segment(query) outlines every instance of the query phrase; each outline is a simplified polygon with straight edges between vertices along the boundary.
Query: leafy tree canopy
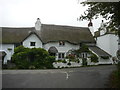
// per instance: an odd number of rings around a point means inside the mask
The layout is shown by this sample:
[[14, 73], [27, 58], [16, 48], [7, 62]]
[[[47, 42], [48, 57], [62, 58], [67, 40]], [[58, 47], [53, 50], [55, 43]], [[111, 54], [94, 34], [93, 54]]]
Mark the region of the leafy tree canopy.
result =
[[95, 19], [99, 18], [100, 15], [107, 20], [110, 20], [105, 24], [107, 24], [106, 28], [110, 30], [119, 30], [120, 28], [120, 2], [89, 2], [85, 1], [85, 2], [80, 3], [84, 5], [82, 6], [86, 6], [87, 4], [88, 8], [84, 13], [84, 14], [80, 16], [80, 20], [86, 20]]

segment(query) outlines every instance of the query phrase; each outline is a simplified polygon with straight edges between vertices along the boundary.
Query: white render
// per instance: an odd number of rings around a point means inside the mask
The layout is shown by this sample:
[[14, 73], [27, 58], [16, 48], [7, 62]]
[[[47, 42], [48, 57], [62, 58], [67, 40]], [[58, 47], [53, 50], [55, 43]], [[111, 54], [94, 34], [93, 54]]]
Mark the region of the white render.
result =
[[[30, 36], [23, 41], [23, 45], [24, 47], [33, 48], [42, 48], [42, 43], [40, 39], [34, 34], [31, 34]], [[36, 45], [34, 46], [30, 46], [30, 42], [36, 42]]]
[[6, 54], [5, 58], [4, 59], [4, 64], [7, 63], [7, 60], [11, 60], [11, 58], [14, 52], [14, 44], [4, 44], [0, 44], [0, 47], [2, 45], [2, 52], [3, 50]]
[[79, 63], [75, 62], [71, 62], [73, 61], [69, 62], [72, 64], [70, 65], [68, 65], [69, 61], [69, 59], [65, 59], [66, 61], [66, 63], [58, 62], [54, 62], [53, 64], [54, 68], [59, 68], [72, 67], [78, 67], [82, 66], [82, 59], [80, 57], [79, 60], [80, 62]]
[[55, 46], [59, 53], [60, 52], [67, 52], [72, 49], [74, 49], [75, 50], [80, 48], [80, 46], [79, 45], [75, 45], [67, 42], [66, 41], [64, 46], [59, 46], [59, 42], [51, 42], [49, 43], [48, 43], [44, 45], [44, 49], [46, 49], [48, 51], [50, 47], [54, 46], [54, 48]]
[[[51, 42], [49, 43], [48, 43], [44, 45], [44, 49], [46, 49], [48, 51], [50, 47], [54, 46], [54, 48], [55, 46], [58, 51], [58, 53], [56, 54], [61, 53], [65, 53], [65, 57], [66, 55], [66, 53], [70, 50], [76, 50], [80, 48], [80, 46], [79, 45], [75, 45], [67, 42], [66, 41], [64, 46], [59, 46], [59, 42]], [[57, 54], [56, 60], [58, 60], [58, 55]]]
[[38, 18], [35, 24], [35, 29], [39, 31], [41, 30], [41, 22], [39, 18]]
[[108, 34], [98, 37], [97, 38], [97, 46], [99, 47], [111, 55], [112, 55], [112, 57], [116, 56], [116, 53], [118, 49], [118, 36], [117, 36], [114, 34]]
[[99, 62], [97, 63], [102, 64], [113, 64], [112, 58], [107, 59], [103, 59], [99, 57]]

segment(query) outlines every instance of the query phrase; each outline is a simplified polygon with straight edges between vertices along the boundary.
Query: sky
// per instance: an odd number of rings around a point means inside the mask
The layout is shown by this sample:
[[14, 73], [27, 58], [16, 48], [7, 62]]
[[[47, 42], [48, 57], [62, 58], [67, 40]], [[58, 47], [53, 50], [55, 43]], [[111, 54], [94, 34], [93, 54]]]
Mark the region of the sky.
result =
[[[0, 13], [1, 11], [0, 18], [0, 27], [34, 27], [37, 18], [40, 18], [42, 24], [47, 24], [64, 25], [71, 26], [84, 27], [88, 27], [88, 25], [89, 21], [77, 21], [77, 17], [78, 19], [80, 15], [84, 13], [84, 12], [87, 8], [78, 3], [78, 0], [0, 0]], [[91, 21], [93, 22], [94, 30], [95, 32], [99, 28], [102, 18], [100, 18], [96, 20]], [[82, 1], [84, 0], [79, 0]]]

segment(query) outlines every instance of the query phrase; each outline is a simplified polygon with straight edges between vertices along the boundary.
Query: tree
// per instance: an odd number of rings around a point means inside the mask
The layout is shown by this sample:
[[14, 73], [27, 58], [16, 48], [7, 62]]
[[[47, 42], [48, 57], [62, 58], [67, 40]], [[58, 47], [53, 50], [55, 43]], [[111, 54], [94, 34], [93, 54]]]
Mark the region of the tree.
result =
[[84, 13], [84, 14], [80, 16], [79, 20], [84, 20], [97, 19], [100, 15], [107, 20], [110, 20], [105, 24], [107, 24], [106, 28], [110, 30], [117, 30], [118, 32], [119, 38], [120, 36], [120, 9], [119, 5], [120, 7], [120, 2], [89, 2], [85, 1], [85, 2], [80, 3], [84, 5], [82, 6], [86, 6], [87, 4], [88, 8]]

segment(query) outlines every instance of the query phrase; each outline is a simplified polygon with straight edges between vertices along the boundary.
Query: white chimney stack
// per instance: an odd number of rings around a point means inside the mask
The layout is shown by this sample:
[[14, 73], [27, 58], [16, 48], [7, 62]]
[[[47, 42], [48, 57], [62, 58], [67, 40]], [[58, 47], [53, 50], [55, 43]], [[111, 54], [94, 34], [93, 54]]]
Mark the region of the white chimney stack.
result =
[[35, 29], [40, 31], [41, 29], [41, 22], [39, 18], [37, 18], [37, 20], [35, 24]]

